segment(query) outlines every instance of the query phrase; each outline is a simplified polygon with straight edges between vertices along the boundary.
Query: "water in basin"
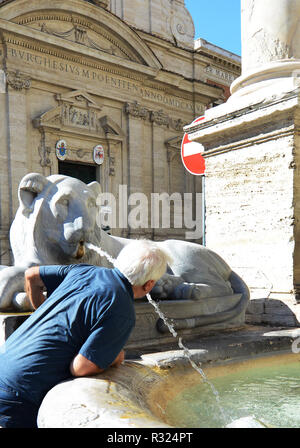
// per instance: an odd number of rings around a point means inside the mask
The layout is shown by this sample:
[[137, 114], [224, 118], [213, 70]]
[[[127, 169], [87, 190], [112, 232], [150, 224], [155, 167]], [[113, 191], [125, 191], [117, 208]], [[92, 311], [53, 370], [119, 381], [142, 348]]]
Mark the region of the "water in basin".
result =
[[[300, 361], [299, 357], [291, 355], [287, 358], [274, 359], [270, 362], [248, 362], [246, 367], [238, 368], [230, 373], [221, 374], [217, 372], [215, 377], [210, 379], [218, 391], [221, 405], [229, 419], [227, 423], [249, 416], [253, 416], [260, 421], [271, 427], [284, 428], [300, 428]], [[182, 391], [168, 403], [165, 412], [169, 424], [173, 426], [190, 427], [217, 428], [224, 427], [223, 416], [217, 411], [215, 400], [210, 390], [205, 383], [198, 383]]]

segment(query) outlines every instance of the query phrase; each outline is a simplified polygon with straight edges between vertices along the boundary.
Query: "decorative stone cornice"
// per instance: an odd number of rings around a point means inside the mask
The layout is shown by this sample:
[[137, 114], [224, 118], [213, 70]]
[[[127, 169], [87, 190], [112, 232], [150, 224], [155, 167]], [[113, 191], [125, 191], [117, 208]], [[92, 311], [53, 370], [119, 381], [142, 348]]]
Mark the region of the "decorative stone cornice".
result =
[[160, 111], [151, 111], [150, 116], [150, 121], [160, 126], [164, 126], [169, 127], [170, 125], [170, 119], [168, 115], [163, 112], [163, 110], [158, 110]]
[[136, 102], [130, 103], [125, 103], [125, 112], [129, 115], [133, 116], [135, 118], [139, 118], [143, 120], [148, 120], [153, 123], [159, 126], [165, 126], [173, 129], [177, 131], [183, 131], [183, 126], [186, 124], [181, 118], [177, 119], [172, 118], [161, 109], [159, 110], [151, 110], [135, 101]]
[[31, 80], [28, 76], [21, 74], [19, 70], [15, 70], [17, 71], [10, 71], [6, 72], [6, 80], [8, 85], [15, 90], [21, 91], [21, 90], [25, 89], [29, 89], [31, 86]]
[[129, 115], [131, 115], [137, 118], [141, 118], [141, 119], [145, 120], [149, 118], [149, 110], [146, 108], [142, 106], [136, 101], [132, 103], [126, 103], [125, 106], [125, 112]]

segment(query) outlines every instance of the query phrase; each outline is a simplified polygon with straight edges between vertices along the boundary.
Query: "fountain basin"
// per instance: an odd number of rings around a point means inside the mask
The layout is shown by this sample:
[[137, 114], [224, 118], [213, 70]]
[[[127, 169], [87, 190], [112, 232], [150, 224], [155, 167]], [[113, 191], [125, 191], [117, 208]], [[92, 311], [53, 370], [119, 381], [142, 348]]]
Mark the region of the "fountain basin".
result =
[[[175, 349], [141, 355], [139, 359], [129, 360], [117, 369], [112, 368], [97, 376], [72, 379], [59, 384], [47, 393], [39, 411], [38, 426], [44, 428], [64, 427], [75, 428], [106, 428], [221, 427], [244, 427], [280, 426], [280, 416], [271, 422], [269, 415], [263, 415], [264, 407], [277, 409], [281, 399], [286, 397], [292, 401], [291, 412], [297, 416], [299, 412], [292, 411], [293, 406], [298, 406], [300, 385], [300, 354], [291, 353], [291, 343], [300, 333], [300, 329], [286, 330], [257, 328], [248, 331], [244, 330], [235, 333], [211, 335], [188, 343], [193, 361], [199, 363], [209, 381], [213, 383], [220, 396], [220, 403], [225, 411], [226, 419], [222, 418], [211, 389], [191, 366], [181, 350]], [[270, 396], [271, 400], [267, 407], [265, 401], [258, 410], [257, 399], [270, 395], [270, 390], [274, 389], [277, 380], [277, 395]], [[253, 395], [254, 408], [245, 403], [245, 397]], [[240, 387], [242, 392], [240, 405], [234, 397]], [[283, 403], [283, 408], [288, 414], [289, 402]], [[283, 426], [288, 424], [287, 413], [282, 420]], [[291, 376], [283, 369], [287, 366], [291, 366]], [[260, 383], [254, 384], [258, 378], [266, 381]], [[233, 401], [237, 404], [236, 409], [232, 409]], [[295, 425], [295, 420], [289, 423]], [[275, 372], [275, 379], [271, 376]]]

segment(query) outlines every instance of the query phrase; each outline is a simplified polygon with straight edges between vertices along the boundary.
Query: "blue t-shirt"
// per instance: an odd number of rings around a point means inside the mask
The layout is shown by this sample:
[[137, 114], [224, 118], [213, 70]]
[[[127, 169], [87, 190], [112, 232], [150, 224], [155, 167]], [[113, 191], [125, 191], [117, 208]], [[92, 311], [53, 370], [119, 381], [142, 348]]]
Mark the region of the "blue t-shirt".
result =
[[0, 380], [19, 392], [21, 396], [39, 405], [47, 392], [55, 385], [61, 381], [71, 377], [70, 364], [74, 357], [80, 353], [99, 367], [105, 369], [113, 362], [124, 346], [135, 323], [135, 315], [133, 293], [131, 285], [118, 269], [109, 269], [88, 265], [79, 264], [64, 266], [40, 266], [40, 275], [48, 291], [48, 297], [44, 303], [11, 335], [0, 349]]

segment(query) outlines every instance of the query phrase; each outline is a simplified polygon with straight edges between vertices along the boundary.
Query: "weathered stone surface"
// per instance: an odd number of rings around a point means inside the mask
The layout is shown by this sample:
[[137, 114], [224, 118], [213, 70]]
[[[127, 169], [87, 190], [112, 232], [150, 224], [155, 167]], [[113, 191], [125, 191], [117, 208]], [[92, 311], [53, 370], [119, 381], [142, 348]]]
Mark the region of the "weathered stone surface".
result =
[[267, 0], [263, 2], [256, 0], [242, 0], [242, 75], [232, 83], [231, 90], [234, 97], [238, 98], [254, 96], [262, 102], [266, 98], [292, 90], [297, 87], [297, 79], [300, 68], [299, 58], [300, 52], [298, 42], [300, 30], [298, 18], [300, 11], [300, 0]]
[[300, 59], [300, 51], [298, 43], [299, 29], [298, 19], [300, 12], [300, 2], [296, 0], [266, 0], [262, 2], [258, 0], [242, 0], [242, 18], [244, 25], [242, 29], [243, 57], [243, 73], [247, 73], [248, 71], [261, 68], [261, 66], [274, 61], [285, 60], [292, 58]]
[[259, 312], [257, 320], [253, 311], [247, 318], [248, 322], [265, 322], [275, 325], [280, 324], [278, 306], [275, 311], [269, 300], [280, 298], [283, 304], [281, 312], [283, 325], [297, 325], [299, 314], [299, 307], [296, 303], [300, 272], [298, 250], [299, 241], [298, 210], [298, 161], [300, 148], [298, 139], [299, 115], [299, 97], [292, 92], [279, 99], [271, 98], [263, 104], [252, 105], [239, 110], [236, 103], [234, 113], [232, 103], [228, 103], [229, 115], [225, 115], [225, 105], [220, 107], [218, 118], [218, 106], [215, 111], [207, 114], [207, 121], [196, 127], [194, 135], [203, 145], [206, 150], [203, 154], [206, 160], [206, 242], [232, 263], [234, 270], [244, 277], [250, 288], [252, 297], [256, 299], [266, 299], [263, 313]]

